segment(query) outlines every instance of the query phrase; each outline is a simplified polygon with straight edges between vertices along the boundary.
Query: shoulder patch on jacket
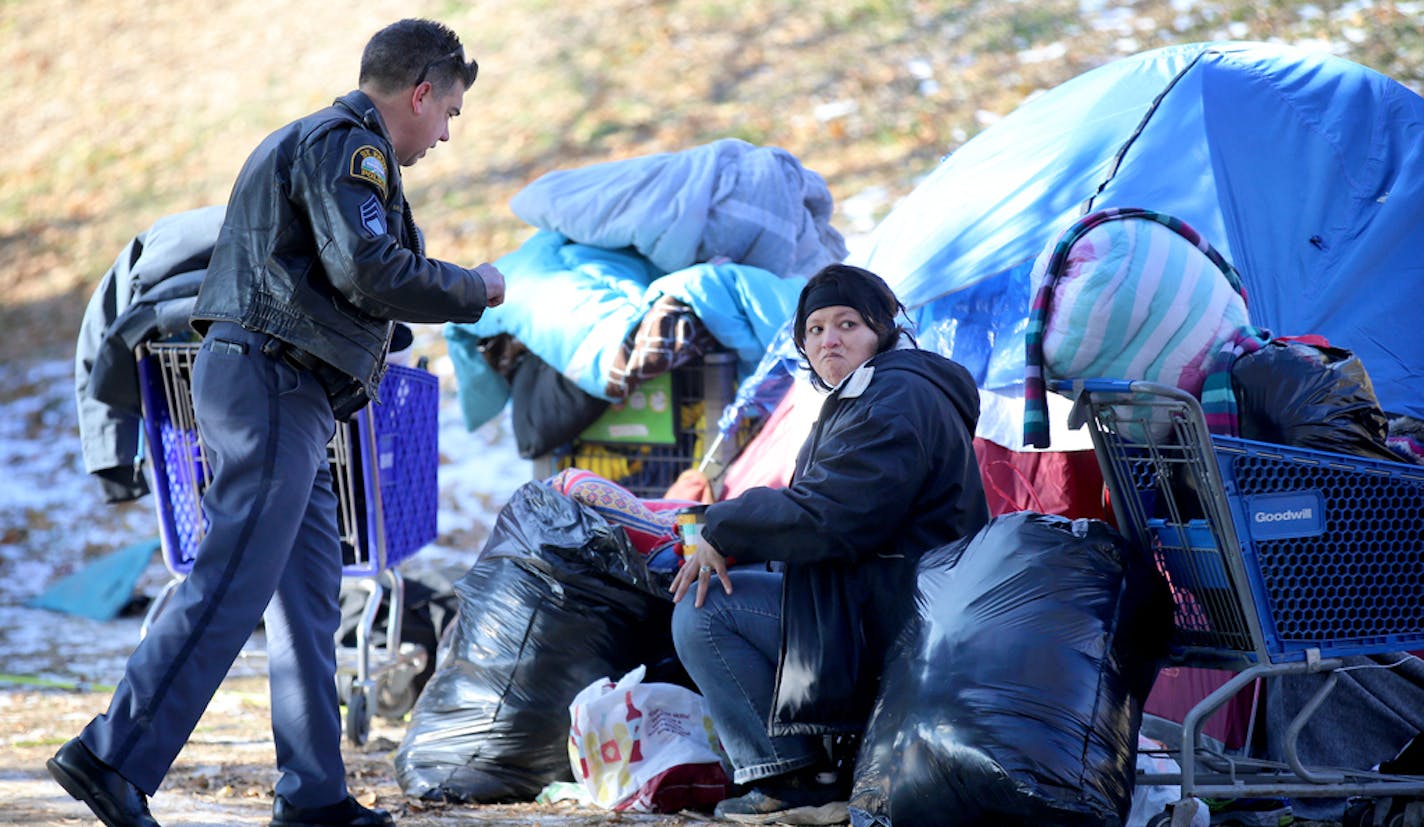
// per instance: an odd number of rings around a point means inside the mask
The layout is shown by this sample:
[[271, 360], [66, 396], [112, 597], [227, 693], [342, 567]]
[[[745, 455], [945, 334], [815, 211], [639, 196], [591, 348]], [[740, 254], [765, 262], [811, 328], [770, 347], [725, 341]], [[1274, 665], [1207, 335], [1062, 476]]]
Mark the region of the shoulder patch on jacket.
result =
[[375, 195], [370, 195], [360, 206], [360, 224], [371, 238], [380, 238], [388, 233], [384, 207]]
[[364, 145], [355, 150], [350, 161], [350, 175], [355, 178], [369, 182], [379, 190], [382, 199], [387, 198], [388, 178], [387, 164], [382, 152], [374, 146]]

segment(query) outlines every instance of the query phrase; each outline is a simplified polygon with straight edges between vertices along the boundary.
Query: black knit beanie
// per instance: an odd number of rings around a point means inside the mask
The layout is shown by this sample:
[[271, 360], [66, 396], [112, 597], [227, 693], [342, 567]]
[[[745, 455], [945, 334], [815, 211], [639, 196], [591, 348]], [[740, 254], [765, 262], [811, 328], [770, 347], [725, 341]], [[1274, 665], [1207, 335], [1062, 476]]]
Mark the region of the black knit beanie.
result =
[[880, 351], [893, 344], [897, 326], [895, 319], [902, 307], [893, 292], [879, 276], [862, 268], [841, 264], [833, 264], [822, 269], [809, 280], [801, 293], [796, 311], [793, 338], [798, 350], [804, 348], [806, 319], [815, 311], [832, 306], [846, 306], [855, 309], [865, 321], [881, 338]]

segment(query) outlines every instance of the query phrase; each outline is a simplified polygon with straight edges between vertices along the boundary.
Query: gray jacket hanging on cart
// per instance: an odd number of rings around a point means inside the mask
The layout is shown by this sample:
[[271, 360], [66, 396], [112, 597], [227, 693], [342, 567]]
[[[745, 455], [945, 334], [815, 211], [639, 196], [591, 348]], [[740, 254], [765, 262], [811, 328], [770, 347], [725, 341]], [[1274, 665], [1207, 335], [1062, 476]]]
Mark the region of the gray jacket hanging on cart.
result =
[[129, 242], [103, 277], [86, 307], [76, 344], [75, 367], [76, 400], [85, 471], [99, 479], [106, 502], [122, 502], [143, 496], [149, 491], [139, 464], [139, 383], [134, 348], [141, 343], [190, 332], [189, 316], [226, 210], [217, 205], [164, 216]]

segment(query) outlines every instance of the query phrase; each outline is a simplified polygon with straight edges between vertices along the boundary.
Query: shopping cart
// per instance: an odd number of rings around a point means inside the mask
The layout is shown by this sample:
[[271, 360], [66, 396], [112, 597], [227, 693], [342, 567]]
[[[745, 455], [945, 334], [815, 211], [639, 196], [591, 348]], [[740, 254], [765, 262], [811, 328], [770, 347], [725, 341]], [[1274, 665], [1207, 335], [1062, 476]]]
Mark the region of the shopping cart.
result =
[[[404, 582], [395, 567], [436, 537], [438, 380], [426, 370], [390, 364], [380, 388], [381, 403], [367, 406], [351, 422], [339, 424], [328, 449], [338, 507], [338, 522], [343, 554], [343, 577], [366, 593], [353, 647], [338, 646], [338, 687], [347, 706], [346, 737], [358, 745], [367, 740], [372, 712], [397, 720], [415, 704], [414, 677], [424, 670], [427, 656], [422, 647], [401, 641], [401, 620], [404, 607]], [[152, 603], [140, 628], [141, 637], [163, 610], [177, 584], [192, 568], [195, 553], [208, 527], [200, 503], [212, 476], [194, 418], [191, 390], [192, 371], [199, 343], [152, 343], [139, 347], [138, 355], [145, 447], [165, 562], [173, 577]], [[388, 594], [384, 644], [373, 646], [374, 632], [383, 599]]]
[[[533, 460], [535, 478], [544, 479], [569, 468], [581, 468], [616, 483], [643, 499], [661, 499], [683, 472], [695, 467], [714, 478], [729, 461], [743, 435], [739, 431], [731, 441], [723, 439], [716, 425], [720, 413], [732, 400], [736, 384], [736, 356], [728, 352], [712, 352], [695, 362], [684, 364], [641, 386], [642, 393], [662, 394], [667, 403], [663, 408], [646, 403], [640, 411], [631, 399], [616, 409], [611, 409], [573, 440]], [[633, 427], [620, 424], [620, 415], [632, 414]], [[664, 439], [651, 438], [649, 431], [665, 430]], [[655, 424], [660, 417], [666, 421], [661, 429]], [[651, 427], [640, 423], [640, 419], [655, 423]]]
[[[1198, 400], [1177, 388], [1144, 382], [1091, 379], [1059, 381], [1055, 389], [1075, 399], [1069, 427], [1088, 425], [1120, 530], [1152, 553], [1174, 594], [1176, 630], [1170, 657], [1178, 665], [1231, 669], [1235, 675], [1186, 714], [1178, 754], [1181, 775], [1138, 776], [1138, 784], [1181, 784], [1182, 802], [1149, 824], [1187, 824], [1202, 798], [1395, 796], [1424, 794], [1424, 778], [1338, 768], [1305, 766], [1297, 751], [1297, 737], [1335, 686], [1344, 657], [1420, 649], [1424, 629], [1424, 468], [1209, 434]], [[1283, 764], [1230, 755], [1205, 743], [1200, 731], [1209, 717], [1254, 680], [1305, 673], [1326, 674], [1319, 688], [1285, 730]]]

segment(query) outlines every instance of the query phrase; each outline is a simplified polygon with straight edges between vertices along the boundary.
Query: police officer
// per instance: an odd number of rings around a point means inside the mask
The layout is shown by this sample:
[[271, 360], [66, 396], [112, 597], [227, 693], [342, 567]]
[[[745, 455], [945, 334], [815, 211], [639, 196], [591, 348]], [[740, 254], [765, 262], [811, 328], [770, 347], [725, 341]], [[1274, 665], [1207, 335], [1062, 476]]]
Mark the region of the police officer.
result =
[[252, 154], [238, 176], [192, 319], [204, 339], [194, 367], [192, 393], [199, 429], [214, 476], [203, 501], [211, 529], [197, 551], [194, 567], [129, 661], [108, 708], [47, 762], [53, 777], [108, 825], [156, 825], [147, 805], [258, 621], [264, 619], [269, 655], [273, 736], [280, 775], [275, 788], [273, 826], [394, 824], [388, 813], [359, 805], [348, 793], [340, 748], [341, 720], [334, 676], [341, 568], [337, 512], [326, 448], [336, 425], [376, 396], [394, 323], [473, 322], [503, 299], [504, 277], [489, 263], [470, 269], [427, 257], [402, 189], [400, 167], [413, 165], [448, 134], [478, 71], [454, 33], [439, 23], [407, 18], [376, 32], [362, 54], [358, 89], [271, 134]]

